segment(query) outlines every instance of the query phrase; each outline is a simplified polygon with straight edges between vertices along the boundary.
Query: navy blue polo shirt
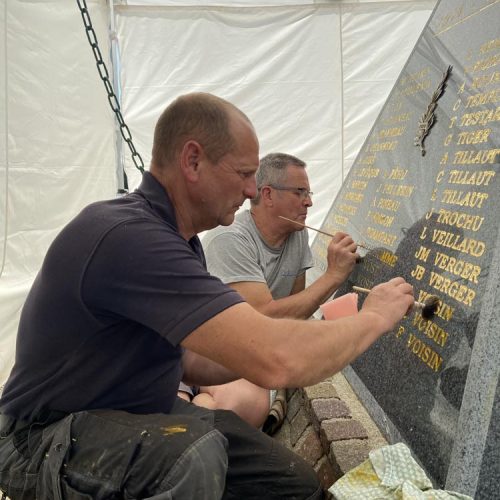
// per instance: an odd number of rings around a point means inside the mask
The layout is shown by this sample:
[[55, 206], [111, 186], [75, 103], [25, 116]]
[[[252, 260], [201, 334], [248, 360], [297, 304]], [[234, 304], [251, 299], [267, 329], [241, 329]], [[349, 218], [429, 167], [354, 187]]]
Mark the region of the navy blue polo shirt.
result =
[[0, 401], [0, 411], [22, 419], [29, 419], [47, 409], [68, 412], [95, 409], [118, 409], [135, 413], [169, 413], [182, 375], [180, 342], [196, 328], [226, 308], [242, 301], [241, 296], [207, 272], [202, 247], [197, 236], [186, 242], [178, 232], [174, 209], [164, 189], [150, 173], [145, 173], [140, 187], [133, 193], [122, 198], [91, 204], [63, 229], [51, 246], [23, 307], [17, 339], [15, 364]]

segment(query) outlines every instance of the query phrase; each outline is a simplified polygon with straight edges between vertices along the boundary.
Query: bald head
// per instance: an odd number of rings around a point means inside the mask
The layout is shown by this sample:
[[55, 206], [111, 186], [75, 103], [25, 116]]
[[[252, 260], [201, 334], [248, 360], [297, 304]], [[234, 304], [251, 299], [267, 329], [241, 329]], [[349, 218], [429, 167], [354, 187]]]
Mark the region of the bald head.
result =
[[239, 118], [249, 123], [248, 117], [234, 105], [223, 99], [208, 93], [190, 93], [176, 98], [162, 113], [155, 127], [152, 155], [152, 165], [160, 169], [174, 163], [186, 141], [193, 140], [201, 144], [210, 161], [216, 163], [226, 154], [232, 151], [235, 146], [235, 139], [232, 134], [232, 123]]

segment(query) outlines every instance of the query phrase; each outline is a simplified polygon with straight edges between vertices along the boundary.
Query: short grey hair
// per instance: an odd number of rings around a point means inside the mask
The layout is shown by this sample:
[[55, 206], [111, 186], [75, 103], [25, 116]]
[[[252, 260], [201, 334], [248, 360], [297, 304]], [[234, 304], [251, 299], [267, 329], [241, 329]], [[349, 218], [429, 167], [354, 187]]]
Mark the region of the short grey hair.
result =
[[306, 163], [295, 156], [283, 153], [270, 153], [261, 159], [256, 175], [257, 196], [251, 200], [251, 205], [257, 205], [260, 200], [260, 190], [263, 186], [270, 185], [282, 185], [286, 180], [286, 168], [289, 166], [294, 166], [302, 168], [306, 168]]

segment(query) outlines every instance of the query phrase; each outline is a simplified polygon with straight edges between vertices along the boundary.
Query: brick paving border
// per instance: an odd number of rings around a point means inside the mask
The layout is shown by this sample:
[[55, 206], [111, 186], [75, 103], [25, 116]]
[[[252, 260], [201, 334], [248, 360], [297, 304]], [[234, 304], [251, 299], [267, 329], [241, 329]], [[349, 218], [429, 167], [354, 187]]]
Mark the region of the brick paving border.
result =
[[341, 476], [367, 459], [369, 451], [388, 444], [341, 373], [313, 386], [299, 389], [287, 389], [287, 398], [288, 410], [283, 424], [274, 437], [307, 461], [316, 471], [325, 491]]

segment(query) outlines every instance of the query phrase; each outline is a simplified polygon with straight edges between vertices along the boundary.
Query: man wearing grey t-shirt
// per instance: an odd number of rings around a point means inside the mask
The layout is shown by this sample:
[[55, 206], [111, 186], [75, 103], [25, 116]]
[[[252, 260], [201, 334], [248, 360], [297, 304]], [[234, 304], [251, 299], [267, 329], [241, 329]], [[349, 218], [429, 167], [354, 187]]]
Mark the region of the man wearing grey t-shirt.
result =
[[[291, 155], [280, 153], [273, 153], [262, 158], [256, 177], [258, 192], [257, 197], [251, 200], [251, 209], [237, 215], [233, 224], [227, 227], [220, 226], [206, 234], [203, 243], [209, 272], [239, 292], [249, 304], [262, 313], [275, 318], [285, 317], [307, 319], [345, 280], [355, 265], [357, 255], [355, 242], [346, 233], [337, 233], [328, 247], [328, 266], [324, 274], [306, 289], [305, 284], [305, 273], [313, 264], [307, 233], [303, 226], [280, 218], [282, 216], [302, 224], [306, 221], [308, 208], [313, 206], [305, 162]], [[198, 405], [234, 410], [240, 417], [259, 428], [269, 413], [270, 392], [243, 379], [219, 386], [202, 387], [193, 402]]]

